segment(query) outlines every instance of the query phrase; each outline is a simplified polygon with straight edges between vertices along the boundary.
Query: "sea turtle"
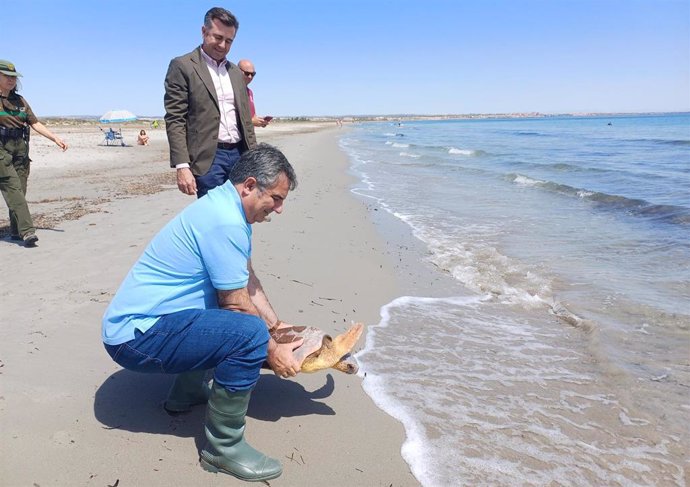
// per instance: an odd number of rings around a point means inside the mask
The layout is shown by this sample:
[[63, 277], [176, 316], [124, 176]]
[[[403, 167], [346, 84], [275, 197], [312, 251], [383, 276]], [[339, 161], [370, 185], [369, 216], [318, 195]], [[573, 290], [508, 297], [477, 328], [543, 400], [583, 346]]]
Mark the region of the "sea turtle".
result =
[[365, 325], [358, 323], [352, 325], [348, 331], [333, 338], [317, 327], [295, 326], [288, 326], [271, 331], [271, 336], [279, 343], [291, 343], [300, 338], [304, 338], [303, 344], [293, 351], [294, 357], [300, 361], [302, 372], [314, 372], [329, 368], [334, 368], [348, 374], [354, 374], [359, 370], [356, 360], [349, 354], [362, 333]]

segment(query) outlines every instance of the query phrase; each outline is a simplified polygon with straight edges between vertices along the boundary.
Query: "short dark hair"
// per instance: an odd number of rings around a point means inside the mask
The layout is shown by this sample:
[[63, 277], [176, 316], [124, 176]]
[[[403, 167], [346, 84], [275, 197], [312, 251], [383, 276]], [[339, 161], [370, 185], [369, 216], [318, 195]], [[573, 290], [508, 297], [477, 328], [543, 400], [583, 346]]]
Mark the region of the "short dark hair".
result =
[[275, 147], [265, 143], [261, 143], [255, 147], [243, 153], [230, 171], [229, 178], [233, 185], [241, 183], [250, 177], [254, 177], [260, 190], [275, 186], [281, 173], [286, 175], [289, 182], [289, 190], [294, 190], [297, 185], [297, 178], [293, 168], [283, 153]]
[[214, 7], [209, 10], [205, 15], [204, 19], [204, 23], [205, 27], [209, 29], [213, 27], [212, 22], [214, 20], [218, 20], [225, 25], [229, 27], [233, 27], [237, 30], [239, 27], [239, 23], [235, 16], [229, 11], [223, 8], [219, 7]]

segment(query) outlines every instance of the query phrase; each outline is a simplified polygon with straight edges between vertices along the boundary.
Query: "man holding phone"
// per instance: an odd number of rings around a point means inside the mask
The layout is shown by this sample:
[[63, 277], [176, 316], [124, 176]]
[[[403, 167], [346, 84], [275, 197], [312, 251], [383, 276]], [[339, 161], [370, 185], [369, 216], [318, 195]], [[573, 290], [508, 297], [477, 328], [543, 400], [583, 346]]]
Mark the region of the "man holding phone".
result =
[[238, 66], [244, 76], [244, 80], [247, 86], [247, 92], [250, 104], [252, 119], [252, 124], [256, 127], [266, 127], [273, 118], [272, 116], [268, 116], [260, 117], [256, 115], [253, 94], [252, 90], [248, 86], [253, 80], [256, 75], [256, 71], [252, 62], [247, 59], [243, 59], [238, 62]]

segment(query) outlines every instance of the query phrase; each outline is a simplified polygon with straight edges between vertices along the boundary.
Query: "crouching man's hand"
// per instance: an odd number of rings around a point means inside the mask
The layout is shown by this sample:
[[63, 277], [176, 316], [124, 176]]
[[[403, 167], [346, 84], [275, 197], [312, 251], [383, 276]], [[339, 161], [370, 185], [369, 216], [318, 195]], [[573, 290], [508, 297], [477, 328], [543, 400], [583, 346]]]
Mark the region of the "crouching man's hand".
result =
[[298, 338], [294, 341], [286, 343], [277, 343], [274, 338], [270, 338], [268, 346], [268, 353], [267, 362], [276, 375], [284, 378], [296, 376], [300, 372], [301, 364], [294, 356], [293, 351], [301, 346], [304, 340], [302, 338]]

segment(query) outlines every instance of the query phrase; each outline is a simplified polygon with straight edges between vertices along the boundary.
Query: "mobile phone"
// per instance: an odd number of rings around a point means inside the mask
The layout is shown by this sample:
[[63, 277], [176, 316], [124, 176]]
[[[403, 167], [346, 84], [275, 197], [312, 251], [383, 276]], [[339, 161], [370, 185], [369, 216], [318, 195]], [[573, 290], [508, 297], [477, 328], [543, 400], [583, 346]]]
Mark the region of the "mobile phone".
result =
[[274, 118], [271, 116], [264, 116], [263, 119], [265, 122], [269, 122]]

